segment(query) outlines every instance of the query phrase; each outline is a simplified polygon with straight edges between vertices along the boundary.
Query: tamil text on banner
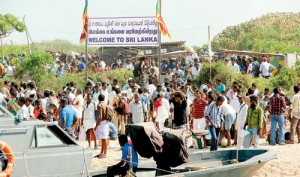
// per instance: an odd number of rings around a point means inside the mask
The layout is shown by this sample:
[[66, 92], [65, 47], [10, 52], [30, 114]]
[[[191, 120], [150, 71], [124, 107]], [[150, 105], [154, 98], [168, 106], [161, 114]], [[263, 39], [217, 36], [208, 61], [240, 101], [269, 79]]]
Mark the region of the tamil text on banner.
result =
[[89, 18], [88, 35], [88, 45], [93, 46], [158, 46], [158, 22], [156, 21], [156, 17], [116, 17], [114, 18]]

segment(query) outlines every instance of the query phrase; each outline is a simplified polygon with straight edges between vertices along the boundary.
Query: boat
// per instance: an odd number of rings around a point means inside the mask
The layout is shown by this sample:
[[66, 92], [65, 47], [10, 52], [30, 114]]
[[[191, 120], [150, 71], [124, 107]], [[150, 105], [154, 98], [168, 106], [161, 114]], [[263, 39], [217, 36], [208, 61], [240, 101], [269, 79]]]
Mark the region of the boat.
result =
[[4, 147], [10, 147], [11, 151], [10, 153], [0, 151], [0, 169], [2, 166], [2, 172], [0, 171], [0, 175], [9, 166], [13, 166], [11, 177], [19, 177], [23, 176], [38, 177], [76, 177], [89, 176], [88, 168], [90, 167], [92, 159], [92, 152], [87, 150], [81, 146], [60, 127], [55, 122], [33, 121], [23, 121], [12, 115], [2, 106], [0, 106], [0, 150]]
[[[106, 169], [89, 173], [89, 169], [92, 159], [92, 152], [82, 147], [60, 127], [56, 123], [39, 121], [23, 121], [9, 113], [4, 107], [0, 105], [0, 151], [0, 167], [2, 171], [9, 167], [13, 167], [11, 177], [29, 176], [32, 177], [106, 177]], [[211, 152], [204, 152], [194, 149], [188, 149], [190, 161], [172, 169], [171, 175], [163, 175], [166, 177], [177, 176], [200, 177], [208, 176], [215, 177], [250, 177], [267, 162], [276, 158], [276, 154], [271, 151], [263, 149], [250, 149], [238, 151], [238, 160], [236, 157], [236, 150], [223, 150]], [[156, 172], [156, 164], [154, 160], [150, 162], [139, 164], [138, 170], [135, 176], [142, 177], [154, 177]], [[3, 146], [9, 146], [12, 152], [3, 152]], [[236, 159], [238, 163], [232, 163]]]
[[[172, 169], [172, 174], [168, 175], [163, 175], [163, 177], [209, 177], [252, 177], [264, 164], [273, 159], [278, 158], [274, 152], [264, 149], [247, 149], [243, 150], [238, 150], [238, 159], [236, 159], [237, 150], [222, 150], [210, 152], [201, 152], [193, 150], [189, 150], [190, 158], [189, 162]], [[136, 176], [141, 177], [154, 177], [156, 172], [156, 164], [154, 161], [152, 162], [140, 164], [137, 171]], [[93, 172], [91, 175], [94, 177], [106, 177], [106, 170], [101, 171]]]

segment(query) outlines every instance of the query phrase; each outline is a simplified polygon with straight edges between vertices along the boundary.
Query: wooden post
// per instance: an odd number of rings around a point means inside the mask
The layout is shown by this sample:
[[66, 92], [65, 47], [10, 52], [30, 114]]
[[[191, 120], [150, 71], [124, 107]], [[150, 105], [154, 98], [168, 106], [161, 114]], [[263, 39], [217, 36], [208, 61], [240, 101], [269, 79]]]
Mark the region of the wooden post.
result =
[[29, 36], [27, 27], [25, 23], [25, 16], [24, 14], [23, 21], [23, 22], [25, 26], [25, 30], [27, 41], [27, 42], [29, 53], [31, 53], [31, 49], [29, 40]]
[[209, 49], [208, 53], [209, 51], [208, 57], [209, 55], [210, 69], [210, 79], [212, 79], [211, 66], [212, 63], [210, 53], [211, 55], [211, 33], [210, 26], [208, 26], [208, 51]]

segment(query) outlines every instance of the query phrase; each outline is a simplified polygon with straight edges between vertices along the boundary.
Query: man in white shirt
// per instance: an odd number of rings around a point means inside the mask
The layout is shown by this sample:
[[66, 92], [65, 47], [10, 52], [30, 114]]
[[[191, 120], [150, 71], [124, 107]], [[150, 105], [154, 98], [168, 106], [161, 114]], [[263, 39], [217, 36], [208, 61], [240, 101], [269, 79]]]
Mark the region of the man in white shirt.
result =
[[127, 92], [127, 98], [128, 102], [131, 102], [133, 100], [134, 94], [139, 93], [137, 92], [138, 90], [136, 86], [131, 86], [131, 89], [128, 89]]
[[113, 85], [112, 90], [112, 91], [108, 93], [108, 107], [112, 109], [113, 109], [113, 100], [116, 95], [115, 89], [116, 89]]
[[166, 78], [170, 79], [169, 80], [169, 82], [172, 78], [173, 74], [171, 69], [169, 68], [168, 67], [165, 77]]
[[25, 102], [26, 104], [26, 99], [24, 97], [20, 97], [18, 101], [18, 104], [20, 107], [17, 112], [17, 116], [19, 119], [19, 115], [22, 119], [23, 117], [23, 120], [29, 121], [30, 119], [29, 113], [28, 111], [28, 107], [27, 109]]
[[252, 88], [254, 91], [254, 95], [257, 96], [261, 93], [260, 92], [258, 88], [257, 87], [257, 83], [252, 83]]
[[[148, 89], [151, 96], [152, 96], [153, 92], [156, 90], [156, 86], [153, 84], [151, 78], [149, 81], [149, 85], [147, 89]], [[155, 82], [155, 81], [154, 80], [154, 82]]]
[[235, 59], [233, 59], [231, 60], [232, 64], [230, 67], [235, 71], [233, 72], [239, 73], [240, 72], [240, 68], [238, 64], [237, 64]]
[[101, 61], [99, 63], [99, 67], [101, 70], [105, 70], [106, 65], [102, 58], [100, 58]]
[[124, 64], [124, 68], [127, 70], [133, 71], [134, 70], [134, 66], [133, 65], [130, 61], [131, 60], [126, 60], [126, 63]]
[[300, 88], [297, 84], [296, 86], [294, 86], [294, 94], [291, 100], [291, 104], [292, 103], [290, 107], [289, 114], [290, 115], [292, 119], [291, 118], [290, 135], [290, 139], [288, 142], [288, 144], [294, 144], [294, 138], [296, 131], [297, 133], [298, 143], [300, 143], [300, 130], [299, 126], [300, 122]]
[[152, 61], [152, 64], [150, 69], [153, 68], [156, 74], [159, 75], [159, 69], [156, 65], [155, 61]]
[[211, 91], [213, 91], [213, 86], [212, 88], [213, 84], [211, 80], [208, 80], [206, 84], [202, 84], [199, 89], [200, 92], [203, 93], [205, 89], [206, 91], [207, 89], [207, 93]]
[[96, 83], [94, 92], [93, 93], [93, 101], [97, 103], [96, 104], [98, 103], [98, 98], [101, 93], [100, 89], [100, 85], [97, 83]]
[[253, 76], [252, 77], [253, 70], [252, 59], [249, 59], [249, 63], [247, 69], [247, 74], [251, 74], [252, 78]]
[[77, 89], [76, 93], [76, 97], [72, 103], [74, 108], [75, 109], [78, 121], [78, 123], [81, 127], [82, 120], [82, 116], [83, 110], [84, 99], [82, 94], [82, 90], [81, 89]]
[[184, 71], [180, 69], [180, 67], [181, 66], [177, 65], [175, 70], [174, 73], [179, 75], [181, 79], [182, 78], [184, 77]]
[[192, 67], [191, 68], [191, 73], [193, 77], [194, 80], [200, 72], [201, 70], [201, 69], [198, 63], [194, 63], [196, 64]]
[[28, 90], [25, 94], [26, 97], [30, 97], [30, 95], [34, 95], [34, 98], [38, 97], [36, 95], [35, 87], [33, 83], [31, 82], [27, 84], [27, 86]]
[[6, 69], [7, 69], [6, 76], [10, 77], [14, 76], [14, 72], [15, 68], [14, 66], [10, 66], [9, 63], [9, 62], [7, 62], [8, 65]]
[[156, 124], [156, 125], [160, 131], [163, 131], [165, 129], [164, 124], [165, 120], [170, 117], [170, 105], [168, 100], [164, 98], [165, 94], [166, 93], [162, 92], [158, 95], [160, 95], [158, 99], [159, 102], [161, 98], [161, 103], [162, 103], [157, 109], [157, 116], [155, 120]]
[[26, 106], [28, 110], [29, 116], [30, 121], [31, 120], [34, 120], [34, 109], [33, 105], [32, 107], [33, 99], [29, 97], [27, 98], [26, 99]]
[[147, 105], [140, 101], [139, 94], [134, 94], [134, 101], [131, 102], [129, 106], [129, 113], [130, 113], [129, 117], [131, 120], [133, 124], [140, 123], [141, 123], [147, 120]]
[[50, 91], [49, 90], [45, 90], [44, 93], [44, 98], [41, 99], [43, 109], [44, 108], [46, 108], [48, 99], [49, 99], [50, 93]]
[[225, 135], [227, 139], [227, 143], [228, 142], [226, 147], [231, 147], [231, 138], [230, 131], [233, 124], [236, 118], [236, 113], [232, 106], [229, 104], [224, 104], [221, 106], [223, 111], [223, 115], [225, 116]]
[[271, 76], [270, 71], [274, 70], [275, 68], [273, 65], [267, 62], [267, 58], [265, 57], [263, 57], [262, 61], [263, 61], [260, 66], [260, 67], [259, 71], [261, 72], [261, 76], [265, 78], [269, 78]]
[[240, 149], [242, 148], [243, 142], [243, 138], [238, 136], [238, 132], [244, 129], [244, 124], [245, 126], [247, 116], [248, 106], [245, 102], [245, 96], [241, 95], [238, 95], [240, 105], [239, 109], [237, 113], [237, 117], [235, 129], [236, 132], [235, 133], [237, 136], [237, 148]]

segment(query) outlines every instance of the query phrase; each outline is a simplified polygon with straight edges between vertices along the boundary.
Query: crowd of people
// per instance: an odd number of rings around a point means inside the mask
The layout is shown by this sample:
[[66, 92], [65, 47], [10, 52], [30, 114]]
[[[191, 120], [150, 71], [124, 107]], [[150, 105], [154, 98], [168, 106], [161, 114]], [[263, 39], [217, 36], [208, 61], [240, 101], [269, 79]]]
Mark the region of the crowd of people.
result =
[[[57, 93], [52, 90], [45, 90], [43, 95], [38, 92], [34, 83], [30, 81], [19, 84], [6, 80], [0, 94], [0, 102], [14, 115], [28, 121], [40, 120], [57, 122], [67, 133], [75, 139], [80, 139], [81, 133], [85, 131], [88, 142], [88, 148], [91, 148], [91, 141], [94, 140], [94, 149], [98, 149], [98, 146], [101, 142], [101, 150], [97, 158], [107, 158], [107, 148], [109, 140], [116, 140], [119, 135], [125, 135], [125, 124], [136, 124], [144, 122], [152, 122], [162, 132], [167, 128], [186, 130], [208, 130], [211, 138], [203, 137], [204, 148], [210, 147], [211, 151], [218, 150], [219, 145], [225, 142], [225, 148], [236, 145], [240, 148], [259, 147], [259, 139], [269, 137], [270, 145], [283, 144], [288, 143], [293, 145], [295, 132], [298, 134], [298, 140], [300, 144], [300, 98], [299, 85], [294, 86], [294, 95], [291, 100], [282, 92], [281, 88], [274, 88], [272, 94], [270, 89], [259, 90], [254, 82], [251, 88], [244, 88], [237, 82], [233, 82], [228, 89], [221, 79], [209, 80], [201, 85], [194, 85], [192, 81], [201, 72], [202, 60], [195, 59], [191, 61], [183, 59], [163, 61], [159, 69], [156, 62], [143, 57], [136, 60], [126, 60], [124, 64], [118, 60], [114, 60], [110, 67], [104, 60], [96, 56], [91, 56], [92, 60], [87, 66], [83, 59], [76, 60], [77, 56], [75, 58], [67, 59], [65, 63], [57, 58], [54, 59], [57, 64], [53, 71], [59, 77], [63, 77], [64, 71], [81, 72], [87, 67], [96, 72], [108, 69], [127, 69], [138, 73], [140, 83], [132, 78], [128, 79], [125, 85], [120, 85], [117, 78], [111, 83], [98, 83], [88, 78], [84, 88], [78, 88], [76, 82], [67, 83], [62, 92]], [[243, 68], [234, 58], [226, 61], [236, 72], [243, 72], [251, 74], [255, 77], [261, 76], [266, 78], [270, 77], [270, 71], [275, 68], [263, 57], [261, 63], [249, 60], [247, 69]], [[290, 137], [286, 139], [285, 126], [290, 121]], [[159, 70], [165, 73], [164, 83], [159, 81]], [[240, 133], [247, 131], [245, 138], [241, 138]]]

